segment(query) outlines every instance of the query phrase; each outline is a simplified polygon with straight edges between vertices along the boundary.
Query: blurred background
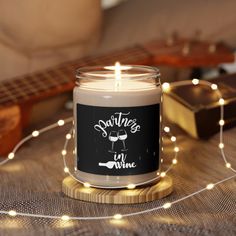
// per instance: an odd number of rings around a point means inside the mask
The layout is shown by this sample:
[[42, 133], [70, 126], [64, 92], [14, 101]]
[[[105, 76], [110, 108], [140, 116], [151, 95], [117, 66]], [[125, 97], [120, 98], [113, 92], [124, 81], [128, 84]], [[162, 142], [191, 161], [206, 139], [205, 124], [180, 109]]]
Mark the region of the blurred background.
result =
[[[197, 1], [193, 1], [181, 0], [177, 1], [165, 0], [105, 0], [101, 1], [97, 0], [70, 0], [69, 2], [65, 0], [54, 1], [42, 0], [33, 0], [35, 1], [23, 0], [19, 1], [15, 0], [0, 0], [0, 80], [10, 79], [16, 76], [25, 74], [40, 70], [88, 55], [102, 53], [135, 45], [135, 44], [147, 42], [154, 39], [158, 39], [167, 40], [170, 36], [174, 34], [181, 38], [198, 39], [214, 41], [223, 41], [234, 48], [236, 44], [236, 31], [234, 30], [236, 23], [236, 19], [235, 12], [236, 4], [234, 0], [227, 0], [223, 2], [219, 0]], [[168, 74], [168, 76], [163, 76], [162, 80], [174, 80], [174, 74]]]

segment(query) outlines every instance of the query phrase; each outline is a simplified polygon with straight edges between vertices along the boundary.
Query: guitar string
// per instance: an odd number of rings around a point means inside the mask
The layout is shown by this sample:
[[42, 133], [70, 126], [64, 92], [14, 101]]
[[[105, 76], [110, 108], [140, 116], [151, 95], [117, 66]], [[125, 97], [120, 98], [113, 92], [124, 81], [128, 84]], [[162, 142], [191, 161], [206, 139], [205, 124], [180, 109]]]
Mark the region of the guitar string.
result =
[[[61, 78], [65, 78], [65, 76], [64, 76], [50, 77], [50, 74], [49, 74], [45, 72], [44, 74], [39, 74], [30, 76], [23, 79], [21, 83], [16, 82], [15, 80], [2, 83], [2, 89], [4, 85], [4, 87], [7, 92], [6, 96], [1, 98], [0, 99], [0, 103], [12, 102], [12, 103], [16, 102], [20, 100], [23, 101], [28, 99], [30, 95], [32, 96], [36, 96], [41, 92], [45, 92], [53, 88], [59, 87], [64, 84], [65, 84], [65, 80], [59, 79]], [[69, 83], [70, 81], [66, 82]]]

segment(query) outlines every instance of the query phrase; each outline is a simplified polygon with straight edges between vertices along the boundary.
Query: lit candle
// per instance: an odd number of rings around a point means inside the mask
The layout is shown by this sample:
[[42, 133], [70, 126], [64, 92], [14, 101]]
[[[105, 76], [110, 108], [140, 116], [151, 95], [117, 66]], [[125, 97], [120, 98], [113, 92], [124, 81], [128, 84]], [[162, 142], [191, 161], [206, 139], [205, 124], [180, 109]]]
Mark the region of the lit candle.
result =
[[147, 181], [155, 177], [159, 169], [159, 165], [161, 145], [160, 132], [161, 108], [161, 88], [159, 80], [159, 71], [155, 68], [143, 66], [124, 66], [117, 63], [115, 66], [99, 67], [89, 67], [79, 69], [77, 73], [77, 85], [74, 90], [74, 112], [75, 124], [76, 168], [77, 166], [76, 177], [81, 181], [96, 185], [103, 187], [115, 187], [136, 184]]

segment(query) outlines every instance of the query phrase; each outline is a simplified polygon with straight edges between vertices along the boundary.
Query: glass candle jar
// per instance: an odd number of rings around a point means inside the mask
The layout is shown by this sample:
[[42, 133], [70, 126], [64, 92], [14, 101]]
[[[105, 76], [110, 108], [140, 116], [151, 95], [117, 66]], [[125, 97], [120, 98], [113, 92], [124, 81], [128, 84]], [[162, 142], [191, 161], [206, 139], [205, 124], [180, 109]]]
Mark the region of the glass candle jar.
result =
[[88, 183], [94, 186], [103, 188], [118, 188], [127, 186], [131, 184], [135, 185], [139, 185], [156, 177], [160, 164], [161, 136], [160, 137], [161, 117], [161, 106], [162, 94], [159, 76], [159, 70], [153, 67], [141, 66], [123, 66], [116, 64], [115, 66], [99, 67], [86, 67], [78, 69], [76, 74], [77, 82], [73, 92], [74, 108], [75, 132], [75, 161], [76, 169], [75, 173], [76, 177], [79, 181]]

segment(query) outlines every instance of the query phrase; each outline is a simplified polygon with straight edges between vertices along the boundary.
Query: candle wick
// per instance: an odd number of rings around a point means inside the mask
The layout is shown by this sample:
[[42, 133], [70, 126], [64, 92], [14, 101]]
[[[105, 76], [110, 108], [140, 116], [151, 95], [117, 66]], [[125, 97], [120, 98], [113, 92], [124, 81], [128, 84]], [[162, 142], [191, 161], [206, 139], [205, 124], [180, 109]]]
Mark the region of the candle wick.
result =
[[121, 78], [121, 66], [119, 62], [116, 62], [115, 65], [115, 76], [116, 80], [120, 80]]
[[116, 62], [115, 65], [115, 81], [116, 79], [115, 86], [115, 90], [117, 91], [120, 86], [121, 80], [121, 66], [119, 62]]

